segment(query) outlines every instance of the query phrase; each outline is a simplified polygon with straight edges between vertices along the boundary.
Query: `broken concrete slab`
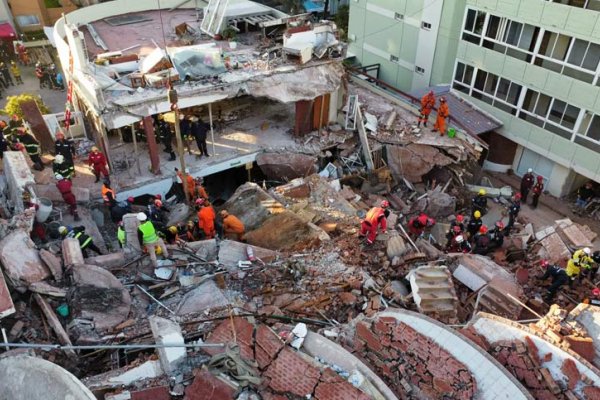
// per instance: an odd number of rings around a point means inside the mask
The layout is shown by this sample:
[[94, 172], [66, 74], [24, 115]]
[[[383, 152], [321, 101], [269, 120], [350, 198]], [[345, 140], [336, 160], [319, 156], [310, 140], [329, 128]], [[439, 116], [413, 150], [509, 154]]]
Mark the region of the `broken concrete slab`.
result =
[[348, 216], [357, 216], [357, 210], [349, 201], [345, 199], [342, 193], [335, 190], [326, 179], [318, 175], [313, 175], [305, 179], [310, 184], [311, 190], [311, 195], [312, 203], [317, 207], [325, 207], [339, 211]]
[[137, 231], [139, 225], [139, 221], [137, 219], [137, 214], [131, 213], [123, 216], [122, 220], [123, 222], [123, 228], [126, 233], [126, 248], [132, 249], [139, 252], [141, 251], [141, 249], [138, 238]]
[[208, 280], [189, 292], [182, 298], [176, 311], [177, 315], [183, 315], [201, 312], [215, 308], [221, 308], [227, 306], [229, 302], [222, 292], [212, 280]]
[[11, 202], [15, 208], [15, 214], [22, 212], [24, 208], [22, 198], [22, 194], [29, 187], [33, 187], [35, 184], [35, 178], [28, 164], [23, 152], [17, 151], [8, 151], [3, 153], [3, 170], [8, 187], [8, 195]]
[[308, 198], [311, 192], [310, 186], [306, 183], [304, 179], [297, 178], [286, 184], [279, 186], [273, 189], [276, 193], [284, 196], [297, 199]]
[[[59, 203], [64, 201], [60, 193], [57, 188], [55, 184], [35, 184], [35, 190], [36, 194], [40, 197], [47, 198], [54, 202], [58, 202]], [[88, 204], [90, 201], [90, 189], [77, 185], [73, 185], [72, 192], [76, 199], [78, 203], [84, 204]]]
[[[216, 239], [211, 239], [209, 240], [203, 240], [185, 243], [184, 249], [188, 250], [200, 257], [208, 261], [216, 260], [218, 256], [218, 248]], [[176, 245], [168, 245], [168, 249], [176, 249], [179, 247]]]
[[559, 226], [557, 230], [564, 242], [576, 248], [589, 247], [593, 246], [592, 242], [588, 239], [584, 232], [580, 229], [578, 225], [574, 224], [569, 225], [564, 227]]
[[437, 315], [441, 317], [456, 317], [457, 313], [458, 300], [453, 282], [452, 283], [450, 272], [446, 266], [422, 266], [410, 271], [407, 277], [411, 285], [414, 300], [420, 312], [424, 314]]
[[5, 317], [12, 314], [16, 311], [9, 291], [6, 282], [4, 278], [4, 274], [0, 270], [0, 320]]
[[[57, 337], [60, 344], [65, 345], [72, 345], [71, 341], [67, 333], [61, 324], [57, 316], [50, 306], [46, 301], [40, 294], [34, 293], [33, 297], [45, 316], [48, 323], [51, 327], [55, 333]], [[75, 355], [75, 352], [72, 350], [67, 350], [67, 353], [71, 355]]]
[[50, 272], [41, 259], [39, 253], [30, 237], [28, 233], [22, 230], [17, 230], [0, 241], [0, 261], [8, 278], [15, 287], [25, 287], [32, 283], [42, 281], [50, 276]]
[[295, 153], [261, 153], [256, 156], [256, 162], [260, 169], [269, 179], [277, 181], [288, 181], [294, 179], [308, 176], [317, 172], [317, 157], [308, 155]]
[[422, 176], [428, 173], [436, 166], [445, 166], [454, 163], [453, 159], [444, 155], [436, 148], [432, 146], [412, 143], [406, 146], [386, 145], [386, 151], [388, 164], [396, 181], [401, 182], [403, 177], [413, 183], [421, 182]]
[[178, 203], [169, 209], [168, 217], [167, 226], [177, 225], [177, 224], [188, 220], [190, 215], [191, 209], [187, 204], [182, 203]]
[[413, 203], [411, 207], [412, 212], [424, 212], [429, 216], [435, 218], [442, 217], [446, 217], [455, 213], [456, 207], [456, 198], [440, 191], [428, 191], [426, 196]]
[[[150, 325], [156, 344], [160, 345], [165, 344], [185, 344], [182, 333], [181, 328], [178, 324], [167, 319], [156, 316], [150, 316], [149, 321]], [[176, 370], [178, 366], [186, 357], [186, 347], [165, 347], [163, 348], [158, 348], [157, 350], [163, 371], [168, 374], [172, 374]]]
[[249, 244], [273, 250], [280, 250], [296, 246], [303, 243], [308, 244], [318, 238], [318, 233], [311, 228], [295, 214], [289, 211], [283, 211], [283, 212], [273, 215], [262, 222], [261, 226], [251, 231], [247, 231], [245, 238]]
[[85, 261], [81, 250], [80, 245], [78, 240], [74, 238], [67, 238], [62, 241], [62, 253], [64, 264], [67, 268], [76, 265], [84, 265]]
[[395, 257], [401, 257], [409, 251], [410, 249], [406, 244], [402, 238], [397, 232], [391, 233], [387, 243], [386, 250], [387, 257], [391, 260]]
[[93, 321], [95, 332], [100, 333], [110, 330], [127, 319], [131, 308], [131, 298], [129, 292], [117, 278], [108, 271], [100, 267], [89, 265], [75, 265], [72, 270], [73, 280], [75, 286], [69, 303], [73, 317], [85, 319]]
[[541, 241], [542, 247], [538, 253], [539, 256], [548, 260], [553, 263], [561, 263], [571, 257], [571, 253], [569, 249], [565, 244], [558, 233], [553, 233], [544, 237]]
[[470, 192], [477, 193], [482, 189], [485, 190], [488, 197], [498, 197], [511, 198], [513, 195], [513, 190], [511, 186], [506, 186], [499, 188], [495, 188], [486, 186], [474, 185], [465, 185]]
[[93, 257], [89, 257], [85, 259], [85, 264], [98, 266], [109, 270], [112, 268], [121, 266], [126, 263], [125, 254], [121, 251], [117, 252]]
[[546, 237], [552, 234], [556, 233], [556, 231], [554, 227], [550, 226], [551, 227], [546, 227], [535, 232], [535, 238], [538, 242], [542, 240]]
[[0, 395], [2, 399], [19, 400], [30, 400], [34, 399], [57, 400], [73, 399], [82, 400], [95, 400], [96, 398], [89, 389], [84, 386], [78, 379], [66, 370], [55, 364], [43, 359], [26, 355], [20, 355], [0, 359]]
[[33, 292], [50, 296], [62, 298], [66, 297], [67, 293], [66, 289], [53, 286], [46, 282], [42, 281], [39, 282], [35, 282], [29, 285], [28, 289]]
[[220, 242], [218, 257], [219, 263], [230, 270], [238, 267], [238, 262], [248, 260], [247, 249], [250, 246], [255, 257], [260, 259], [266, 263], [272, 261], [277, 257], [278, 253], [272, 250], [253, 245], [230, 240], [224, 240]]
[[83, 380], [84, 385], [93, 391], [102, 390], [130, 385], [139, 381], [156, 378], [162, 376], [164, 373], [159, 360], [149, 360], [133, 368], [125, 367], [87, 378]]
[[264, 221], [271, 215], [280, 213], [284, 211], [285, 207], [266, 192], [255, 183], [248, 182], [247, 184], [241, 185], [227, 201], [222, 208], [228, 210], [229, 213], [235, 215], [243, 222], [247, 232], [251, 231], [261, 226]]
[[63, 276], [62, 259], [53, 253], [45, 249], [41, 249], [39, 253], [40, 257], [44, 263], [49, 269], [54, 278], [57, 282], [61, 281]]

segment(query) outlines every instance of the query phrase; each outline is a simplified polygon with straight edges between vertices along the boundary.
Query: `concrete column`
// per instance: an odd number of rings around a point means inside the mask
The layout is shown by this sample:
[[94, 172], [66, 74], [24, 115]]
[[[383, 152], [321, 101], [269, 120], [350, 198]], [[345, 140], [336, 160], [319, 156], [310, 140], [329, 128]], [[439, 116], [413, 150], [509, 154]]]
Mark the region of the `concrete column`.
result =
[[149, 116], [143, 118], [143, 124], [146, 136], [149, 152], [151, 163], [151, 172], [156, 175], [161, 174], [160, 167], [160, 161], [153, 124], [153, 119]]

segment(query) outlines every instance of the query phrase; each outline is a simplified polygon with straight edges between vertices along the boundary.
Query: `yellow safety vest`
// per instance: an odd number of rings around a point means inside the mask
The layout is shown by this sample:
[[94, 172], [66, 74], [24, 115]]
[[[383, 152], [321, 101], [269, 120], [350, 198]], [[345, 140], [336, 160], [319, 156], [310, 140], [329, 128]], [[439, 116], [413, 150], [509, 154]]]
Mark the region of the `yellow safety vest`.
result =
[[573, 277], [578, 275], [580, 273], [580, 269], [571, 258], [568, 262], [566, 269], [566, 272], [569, 277]]
[[118, 242], [122, 244], [120, 245], [125, 245], [126, 241], [126, 233], [124, 229], [121, 228], [123, 227], [118, 227], [117, 236]]
[[146, 222], [140, 225], [138, 229], [142, 232], [143, 236], [143, 242], [144, 244], [157, 242], [156, 241], [159, 239], [156, 233], [156, 231], [151, 221], [146, 221]]

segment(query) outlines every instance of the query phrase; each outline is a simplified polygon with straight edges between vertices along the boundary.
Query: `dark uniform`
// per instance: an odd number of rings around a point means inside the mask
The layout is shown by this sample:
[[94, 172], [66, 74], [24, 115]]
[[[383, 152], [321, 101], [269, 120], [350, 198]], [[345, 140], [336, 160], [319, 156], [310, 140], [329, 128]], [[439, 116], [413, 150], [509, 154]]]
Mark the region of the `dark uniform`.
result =
[[100, 255], [102, 254], [100, 250], [93, 242], [92, 238], [85, 233], [85, 227], [81, 226], [73, 228], [69, 233], [69, 237], [72, 237], [78, 240], [84, 257], [87, 257], [87, 251], [88, 249]]
[[544, 280], [552, 276], [552, 283], [548, 290], [547, 296], [545, 298], [546, 302], [551, 302], [554, 298], [559, 288], [569, 282], [569, 278], [565, 270], [555, 265], [549, 265], [541, 279]]
[[489, 233], [484, 233], [478, 232], [480, 233], [475, 234], [473, 242], [474, 242], [473, 253], [475, 254], [484, 255], [488, 253], [490, 249], [490, 245], [491, 239]]
[[64, 138], [66, 139], [59, 139], [55, 141], [55, 155], [61, 154], [64, 158], [66, 163], [74, 167], [74, 162], [73, 157], [75, 153], [75, 149], [73, 140]]
[[472, 217], [469, 222], [467, 226], [467, 230], [472, 238], [476, 233], [478, 233], [482, 225], [482, 221], [481, 218], [475, 219], [477, 218]]
[[172, 134], [170, 126], [167, 122], [159, 120], [157, 126], [158, 124], [158, 136], [160, 141], [165, 147], [164, 151], [170, 155], [169, 161], [172, 161], [176, 159], [175, 153], [172, 147]]
[[509, 234], [520, 211], [520, 201], [516, 200], [513, 200], [508, 208], [508, 214], [509, 220], [507, 225], [505, 229], [506, 230], [506, 234]]
[[482, 216], [486, 214], [487, 210], [487, 197], [484, 195], [479, 194], [473, 198], [472, 201], [472, 216], [475, 212], [476, 211], [480, 211], [480, 212]]
[[74, 167], [71, 165], [67, 163], [66, 158], [65, 157], [65, 161], [61, 163], [53, 162], [53, 166], [52, 166], [55, 177], [58, 173], [64, 177], [62, 178], [71, 179], [74, 173]]
[[40, 156], [41, 152], [40, 144], [33, 135], [26, 133], [24, 134], [19, 134], [17, 138], [18, 142], [24, 145], [27, 153], [34, 164], [34, 168], [41, 171], [44, 167], [42, 160]]
[[209, 157], [207, 150], [206, 140], [207, 136], [208, 129], [210, 129], [210, 125], [204, 122], [200, 119], [197, 121], [191, 123], [191, 132], [193, 137], [195, 138], [200, 155], [201, 156], [205, 155], [205, 156]]

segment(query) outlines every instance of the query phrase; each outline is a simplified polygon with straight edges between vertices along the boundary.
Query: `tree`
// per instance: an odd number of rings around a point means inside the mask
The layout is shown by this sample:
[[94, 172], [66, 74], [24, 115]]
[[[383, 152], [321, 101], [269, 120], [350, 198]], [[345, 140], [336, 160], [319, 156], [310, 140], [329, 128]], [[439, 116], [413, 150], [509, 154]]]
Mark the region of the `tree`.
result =
[[24, 102], [31, 101], [31, 100], [35, 101], [42, 114], [46, 114], [50, 113], [50, 111], [43, 101], [40, 96], [35, 95], [27, 93], [25, 93], [15, 96], [8, 96], [6, 105], [4, 109], [0, 110], [2, 114], [11, 116], [15, 114], [22, 118], [23, 118], [23, 113], [20, 105]]
[[345, 5], [340, 5], [338, 11], [334, 18], [337, 27], [340, 32], [340, 38], [346, 41], [348, 32], [349, 12], [349, 6]]

